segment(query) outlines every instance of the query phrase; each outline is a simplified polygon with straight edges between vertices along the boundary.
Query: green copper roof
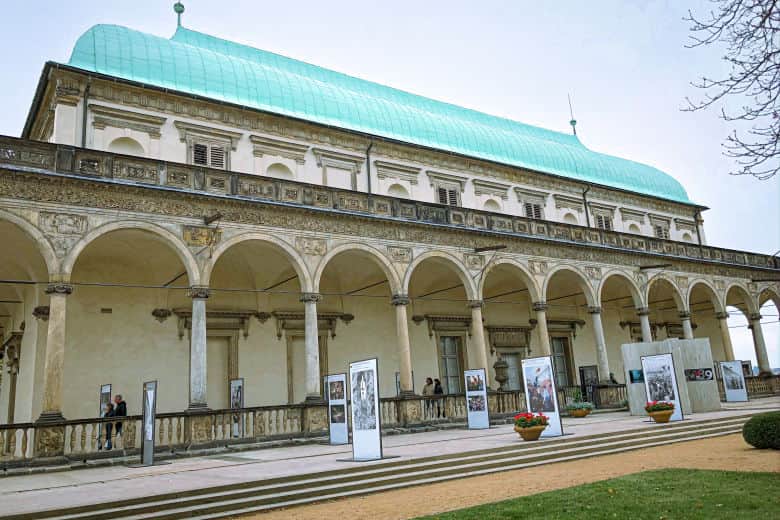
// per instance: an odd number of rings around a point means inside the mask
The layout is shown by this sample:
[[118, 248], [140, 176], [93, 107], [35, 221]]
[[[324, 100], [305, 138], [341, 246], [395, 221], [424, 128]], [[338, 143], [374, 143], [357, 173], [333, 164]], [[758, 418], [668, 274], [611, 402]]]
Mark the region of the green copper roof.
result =
[[588, 150], [575, 136], [540, 128], [434, 100], [329, 70], [303, 62], [180, 27], [170, 40], [115, 25], [96, 25], [82, 35], [73, 49], [69, 65], [85, 70], [236, 104], [391, 139], [608, 186], [690, 204], [684, 188], [672, 177], [652, 167]]

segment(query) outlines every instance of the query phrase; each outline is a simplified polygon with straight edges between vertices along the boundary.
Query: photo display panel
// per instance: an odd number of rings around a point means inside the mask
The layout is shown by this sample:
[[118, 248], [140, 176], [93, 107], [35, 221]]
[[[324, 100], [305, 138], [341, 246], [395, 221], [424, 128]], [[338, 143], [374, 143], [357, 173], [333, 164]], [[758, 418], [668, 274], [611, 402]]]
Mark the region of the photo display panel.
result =
[[156, 413], [157, 391], [157, 381], [151, 381], [143, 384], [142, 405], [143, 403], [142, 448], [142, 465], [153, 465], [154, 456], [155, 420]]
[[325, 376], [325, 388], [328, 405], [329, 438], [331, 445], [337, 445], [348, 444], [349, 440], [349, 433], [347, 417], [347, 398], [346, 387], [347, 375], [343, 373]]
[[548, 417], [548, 426], [542, 433], [543, 437], [563, 436], [562, 425], [551, 357], [544, 356], [540, 357], [523, 359], [521, 364], [525, 385], [525, 393], [528, 412], [536, 415], [540, 413]]
[[468, 425], [468, 429], [484, 429], [489, 428], [489, 417], [487, 397], [486, 377], [486, 373], [484, 369], [465, 370], [464, 375], [465, 382]]
[[[230, 409], [242, 409], [244, 406], [244, 378], [237, 378], [229, 381], [229, 387]], [[235, 438], [240, 438], [243, 434], [243, 423], [241, 419], [241, 414], [237, 413], [232, 415], [231, 423], [232, 427], [232, 436]]]
[[679, 394], [672, 353], [668, 353], [641, 357], [642, 368], [644, 375], [644, 379], [648, 402], [657, 401], [664, 401], [674, 403], [674, 412], [669, 421], [679, 421], [683, 420], [683, 414]]
[[350, 363], [349, 371], [352, 426], [353, 460], [377, 460], [382, 458], [382, 450], [380, 426], [379, 397], [378, 370], [378, 362], [377, 358]]
[[736, 360], [734, 361], [726, 361], [720, 362], [720, 369], [727, 402], [745, 402], [749, 400], [746, 385], [745, 379], [742, 367], [742, 361]]
[[[99, 403], [99, 417], [104, 417], [106, 410], [106, 405], [111, 402], [112, 388], [112, 384], [105, 384], [100, 386]], [[98, 425], [97, 432], [97, 439], [99, 443], [102, 442], [102, 435], [103, 427], [102, 423]]]

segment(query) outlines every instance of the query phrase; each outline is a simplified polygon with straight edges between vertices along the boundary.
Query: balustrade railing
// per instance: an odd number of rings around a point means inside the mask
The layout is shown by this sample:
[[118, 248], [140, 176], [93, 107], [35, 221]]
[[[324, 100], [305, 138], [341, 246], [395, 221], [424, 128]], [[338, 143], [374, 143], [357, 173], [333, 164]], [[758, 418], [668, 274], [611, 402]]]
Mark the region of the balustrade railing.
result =
[[[196, 414], [178, 413], [158, 414], [155, 422], [156, 449], [161, 452], [180, 452], [191, 448], [221, 446], [232, 444], [309, 436], [327, 436], [327, 407], [323, 404], [296, 404], [224, 410], [212, 410]], [[0, 426], [0, 469], [28, 464], [38, 458], [54, 456], [74, 460], [137, 454], [141, 445], [142, 416], [130, 416], [121, 418], [104, 418], [73, 420], [51, 423], [23, 423]], [[384, 429], [447, 422], [466, 422], [467, 406], [463, 393], [431, 396], [393, 397], [380, 399], [381, 420]], [[589, 396], [597, 408], [616, 408], [624, 406], [627, 397], [625, 385], [593, 385], [583, 394], [580, 387], [563, 387], [557, 390], [561, 409], [575, 400]], [[525, 396], [522, 391], [489, 392], [488, 406], [492, 418], [507, 417], [526, 410]], [[746, 378], [749, 397], [780, 395], [780, 375], [769, 378]]]

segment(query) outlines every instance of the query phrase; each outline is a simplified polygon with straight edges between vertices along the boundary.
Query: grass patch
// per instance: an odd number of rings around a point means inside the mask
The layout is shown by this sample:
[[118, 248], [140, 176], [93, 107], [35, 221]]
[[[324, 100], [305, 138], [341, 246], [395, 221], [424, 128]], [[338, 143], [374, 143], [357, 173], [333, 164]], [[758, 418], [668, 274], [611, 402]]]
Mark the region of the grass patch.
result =
[[637, 473], [614, 479], [557, 490], [432, 516], [424, 518], [445, 520], [526, 518], [539, 519], [606, 519], [610, 518], [647, 520], [773, 518], [780, 509], [780, 474], [705, 470], [667, 469]]

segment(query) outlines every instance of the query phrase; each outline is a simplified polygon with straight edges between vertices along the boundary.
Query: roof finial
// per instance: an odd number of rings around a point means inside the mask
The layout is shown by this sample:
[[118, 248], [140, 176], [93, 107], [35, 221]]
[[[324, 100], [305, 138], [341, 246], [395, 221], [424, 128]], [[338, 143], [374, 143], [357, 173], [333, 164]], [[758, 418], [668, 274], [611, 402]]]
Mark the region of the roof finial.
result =
[[576, 126], [577, 122], [573, 115], [573, 112], [571, 98], [570, 94], [568, 94], [567, 93], [570, 112], [570, 118], [571, 118], [569, 122], [572, 128], [573, 133], [576, 137], [577, 133], [576, 130]]
[[179, 1], [178, 1], [173, 5], [174, 11], [177, 15], [177, 26], [181, 28], [181, 16], [185, 9], [184, 5]]

